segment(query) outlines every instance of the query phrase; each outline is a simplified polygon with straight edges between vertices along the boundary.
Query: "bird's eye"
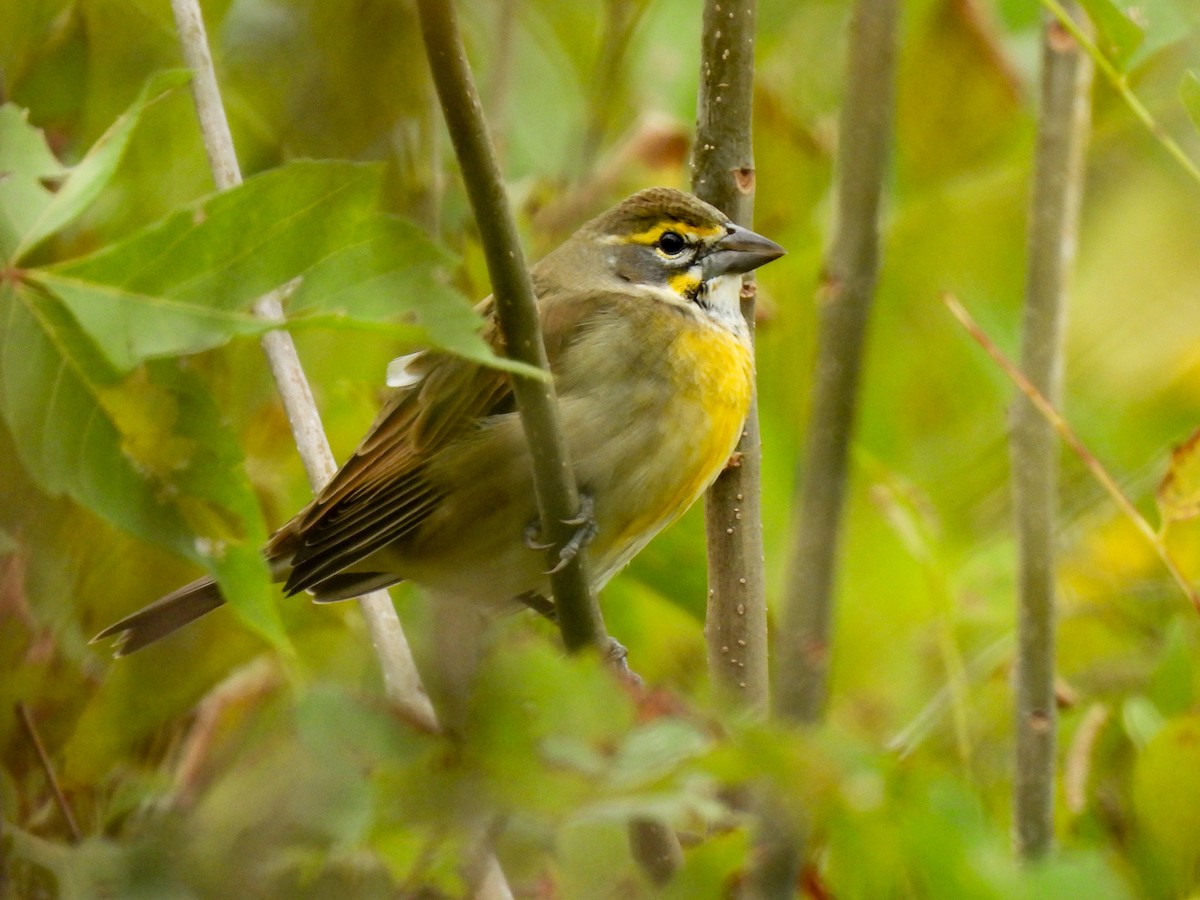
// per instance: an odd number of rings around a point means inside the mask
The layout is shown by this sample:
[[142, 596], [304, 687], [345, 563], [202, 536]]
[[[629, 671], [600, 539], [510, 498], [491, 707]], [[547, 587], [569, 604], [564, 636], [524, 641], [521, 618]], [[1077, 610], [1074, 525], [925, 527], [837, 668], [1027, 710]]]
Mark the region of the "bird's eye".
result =
[[658, 246], [661, 251], [669, 256], [675, 256], [679, 254], [686, 248], [687, 244], [686, 240], [678, 233], [674, 231], [666, 231], [660, 237], [658, 241]]

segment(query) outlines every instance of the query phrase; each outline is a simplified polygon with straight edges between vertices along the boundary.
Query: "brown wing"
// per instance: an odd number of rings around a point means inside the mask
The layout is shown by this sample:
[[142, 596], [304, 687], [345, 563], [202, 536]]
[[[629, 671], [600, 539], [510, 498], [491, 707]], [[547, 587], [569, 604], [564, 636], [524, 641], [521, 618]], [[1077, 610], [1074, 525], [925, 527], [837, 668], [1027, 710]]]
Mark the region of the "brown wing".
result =
[[[289, 594], [335, 584], [335, 575], [377, 550], [413, 532], [437, 506], [442, 497], [426, 475], [427, 462], [479, 418], [514, 408], [508, 374], [449, 354], [431, 351], [414, 361], [421, 379], [413, 387], [399, 389], [389, 400], [354, 453], [314, 501], [273, 536], [267, 556], [291, 562], [285, 589]], [[578, 323], [580, 306], [554, 298], [541, 302], [541, 313], [552, 363], [557, 360]], [[497, 352], [503, 352], [489, 297], [476, 308], [488, 319], [484, 337]], [[334, 589], [334, 595], [350, 595], [358, 591]]]

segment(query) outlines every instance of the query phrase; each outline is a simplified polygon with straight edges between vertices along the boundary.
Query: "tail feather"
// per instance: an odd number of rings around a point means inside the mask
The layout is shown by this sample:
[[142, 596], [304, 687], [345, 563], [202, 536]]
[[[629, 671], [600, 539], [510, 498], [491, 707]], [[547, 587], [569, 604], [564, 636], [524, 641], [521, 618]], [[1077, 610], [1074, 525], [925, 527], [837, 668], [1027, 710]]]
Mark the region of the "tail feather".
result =
[[92, 643], [115, 637], [114, 655], [120, 657], [136, 651], [168, 635], [221, 606], [225, 602], [213, 580], [207, 577], [203, 577], [176, 590], [103, 630], [92, 639]]

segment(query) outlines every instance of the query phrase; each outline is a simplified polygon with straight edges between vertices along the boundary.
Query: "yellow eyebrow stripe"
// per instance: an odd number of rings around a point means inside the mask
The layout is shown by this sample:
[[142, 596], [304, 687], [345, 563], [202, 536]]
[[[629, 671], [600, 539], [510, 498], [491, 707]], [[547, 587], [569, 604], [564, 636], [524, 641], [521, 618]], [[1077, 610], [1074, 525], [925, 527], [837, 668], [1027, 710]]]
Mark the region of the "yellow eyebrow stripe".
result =
[[665, 231], [674, 231], [685, 237], [699, 241], [717, 236], [724, 233], [724, 227], [718, 224], [709, 226], [696, 226], [675, 222], [662, 222], [647, 230], [630, 235], [626, 240], [631, 243], [646, 245], [654, 245]]

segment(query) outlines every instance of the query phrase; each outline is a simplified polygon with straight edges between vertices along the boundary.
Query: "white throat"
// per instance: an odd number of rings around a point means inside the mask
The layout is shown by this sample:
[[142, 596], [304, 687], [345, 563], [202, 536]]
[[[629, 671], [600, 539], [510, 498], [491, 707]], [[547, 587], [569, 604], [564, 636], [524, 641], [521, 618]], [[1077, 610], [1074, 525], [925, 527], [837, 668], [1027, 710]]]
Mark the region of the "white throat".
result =
[[710, 317], [740, 334], [746, 333], [746, 325], [741, 313], [741, 294], [742, 276], [738, 274], [725, 274], [712, 279], [708, 284], [707, 301]]

